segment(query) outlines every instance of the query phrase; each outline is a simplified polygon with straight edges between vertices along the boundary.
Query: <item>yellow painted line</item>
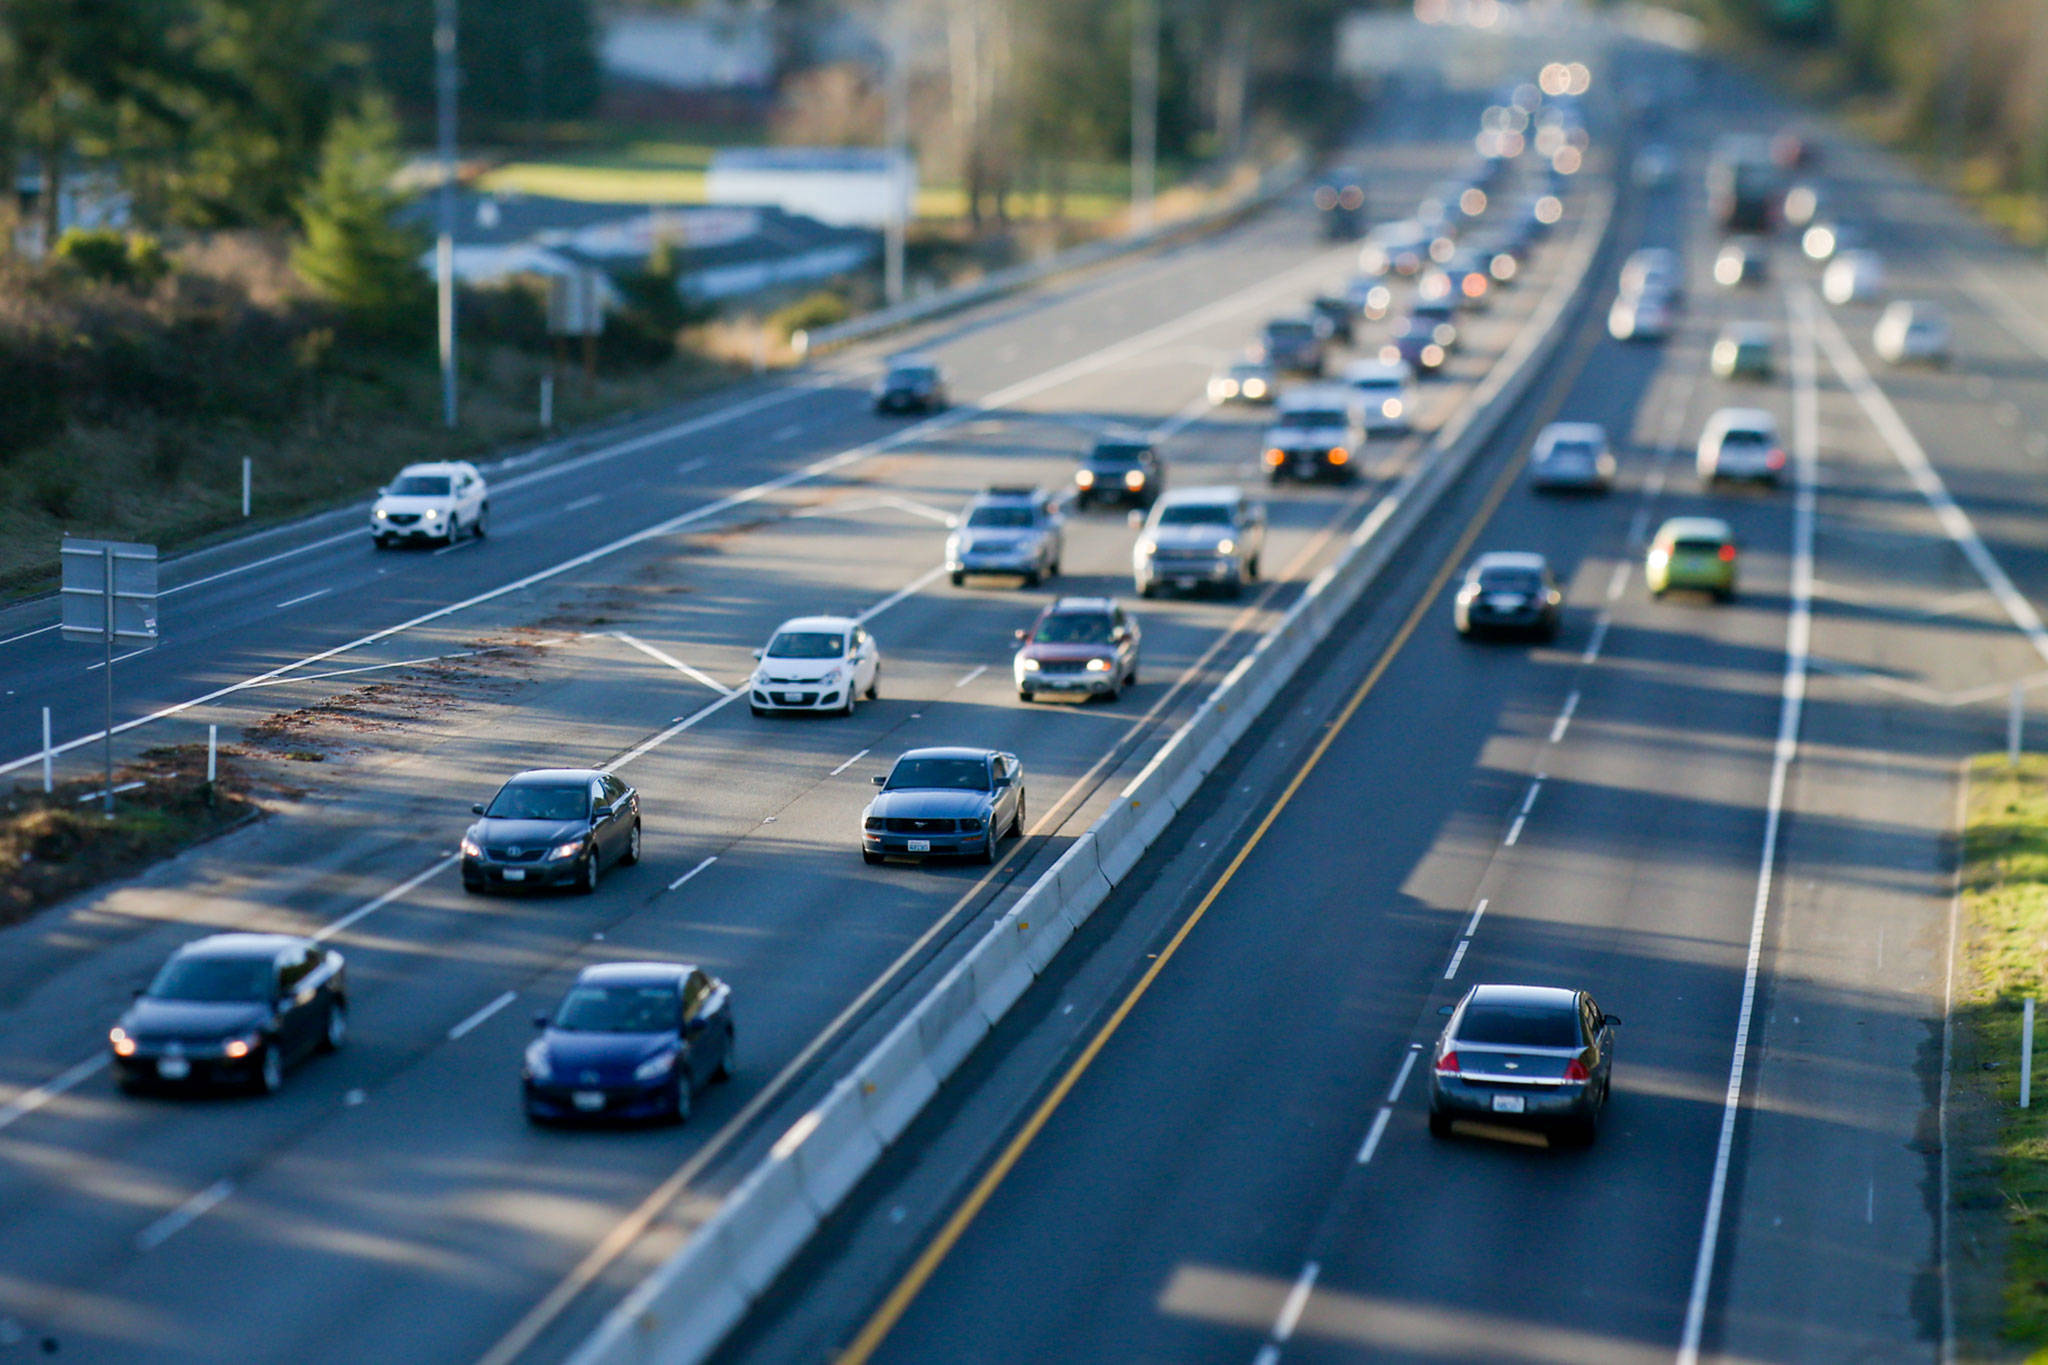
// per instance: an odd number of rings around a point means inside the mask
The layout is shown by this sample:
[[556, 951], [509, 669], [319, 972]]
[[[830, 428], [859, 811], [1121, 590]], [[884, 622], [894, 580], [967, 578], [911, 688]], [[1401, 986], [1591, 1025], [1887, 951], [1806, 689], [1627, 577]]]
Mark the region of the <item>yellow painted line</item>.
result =
[[[1269, 831], [1374, 688], [1430, 609], [1521, 473], [1522, 460], [1509, 459], [1478, 510], [1401, 627], [1247, 841], [1113, 1013], [838, 1358], [838, 1365], [865, 1365], [1033, 1141]], [[1544, 420], [1550, 420], [1572, 386], [1570, 378], [1559, 386]], [[1592, 349], [1584, 344], [1565, 369], [1574, 379]]]

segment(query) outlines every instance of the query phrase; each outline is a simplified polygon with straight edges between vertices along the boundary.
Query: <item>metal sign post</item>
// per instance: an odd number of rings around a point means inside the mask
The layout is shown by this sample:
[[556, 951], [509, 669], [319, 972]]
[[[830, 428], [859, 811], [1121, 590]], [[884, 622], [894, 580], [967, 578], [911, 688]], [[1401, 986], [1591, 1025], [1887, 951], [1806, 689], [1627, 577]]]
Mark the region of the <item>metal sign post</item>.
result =
[[112, 742], [114, 706], [113, 666], [115, 644], [133, 646], [137, 651], [154, 646], [157, 639], [157, 548], [151, 545], [66, 538], [60, 547], [62, 634], [65, 641], [101, 644], [103, 652], [105, 710], [103, 810], [110, 819], [113, 813], [113, 773]]

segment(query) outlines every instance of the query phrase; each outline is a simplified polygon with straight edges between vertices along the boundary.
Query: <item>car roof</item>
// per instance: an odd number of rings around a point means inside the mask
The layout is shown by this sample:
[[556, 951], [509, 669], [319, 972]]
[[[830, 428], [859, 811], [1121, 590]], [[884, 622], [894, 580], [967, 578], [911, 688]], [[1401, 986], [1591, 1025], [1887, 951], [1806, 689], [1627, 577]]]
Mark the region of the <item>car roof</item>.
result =
[[1656, 534], [1656, 539], [1711, 539], [1725, 541], [1733, 541], [1732, 530], [1727, 522], [1718, 518], [1689, 516], [1669, 518], [1661, 524]]
[[300, 936], [268, 933], [229, 932], [211, 935], [187, 944], [177, 950], [174, 956], [185, 957], [234, 958], [272, 958], [289, 947], [304, 947], [312, 941]]
[[998, 751], [960, 746], [935, 746], [908, 750], [899, 756], [898, 762], [910, 759], [956, 759], [985, 760]]
[[972, 504], [1024, 501], [1043, 502], [1047, 496], [1043, 489], [1033, 486], [991, 486], [975, 494], [971, 500]]
[[905, 352], [888, 357], [884, 364], [889, 368], [910, 367], [936, 367], [938, 363], [934, 357], [928, 354], [919, 352]]
[[589, 965], [580, 971], [576, 979], [578, 984], [631, 985], [680, 985], [695, 968], [693, 964], [654, 962], [615, 962]]
[[1273, 317], [1267, 320], [1265, 326], [1269, 328], [1279, 325], [1294, 326], [1304, 326], [1313, 329], [1315, 325], [1315, 319], [1307, 314], [1286, 314]]
[[1166, 491], [1155, 503], [1155, 508], [1176, 504], [1237, 503], [1246, 500], [1242, 489], [1233, 485], [1210, 485]]
[[1046, 608], [1044, 615], [1108, 613], [1116, 609], [1115, 599], [1104, 597], [1069, 596], [1058, 598]]
[[1355, 384], [1368, 381], [1391, 381], [1406, 382], [1412, 372], [1406, 362], [1399, 361], [1389, 362], [1371, 358], [1353, 360], [1345, 368], [1343, 375], [1346, 384]]
[[1715, 410], [1709, 417], [1709, 426], [1724, 430], [1740, 428], [1775, 431], [1777, 427], [1775, 416], [1767, 409], [1748, 407], [1730, 407]]
[[1568, 441], [1583, 441], [1597, 444], [1606, 441], [1606, 430], [1600, 423], [1571, 421], [1549, 423], [1539, 434], [1537, 443]]
[[820, 614], [787, 619], [776, 628], [777, 633], [786, 630], [835, 630], [842, 631], [850, 629], [859, 624], [854, 618], [842, 616]]
[[1343, 384], [1307, 384], [1293, 387], [1282, 394], [1278, 401], [1278, 409], [1283, 412], [1292, 409], [1337, 407], [1341, 408], [1348, 405], [1352, 396]]
[[1480, 555], [1474, 562], [1472, 568], [1474, 572], [1490, 569], [1511, 569], [1538, 572], [1547, 570], [1547, 559], [1540, 553], [1520, 551], [1495, 551]]
[[452, 476], [474, 472], [474, 468], [470, 463], [461, 461], [442, 461], [410, 464], [400, 469], [398, 477], [413, 476], [435, 476], [439, 475]]
[[1528, 1007], [1551, 1007], [1561, 1011], [1576, 1008], [1579, 992], [1570, 988], [1507, 984], [1479, 984], [1472, 987], [1466, 997], [1466, 1004], [1497, 1005]]
[[505, 785], [556, 785], [572, 783], [585, 783], [605, 775], [599, 770], [562, 768], [530, 770], [519, 773], [509, 779]]

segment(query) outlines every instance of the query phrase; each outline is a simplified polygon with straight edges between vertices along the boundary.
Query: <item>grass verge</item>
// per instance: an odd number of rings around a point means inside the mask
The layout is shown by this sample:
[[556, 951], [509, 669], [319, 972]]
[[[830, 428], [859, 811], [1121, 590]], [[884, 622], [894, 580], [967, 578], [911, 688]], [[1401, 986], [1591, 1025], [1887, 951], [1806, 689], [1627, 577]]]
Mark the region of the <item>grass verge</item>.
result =
[[246, 770], [232, 751], [222, 752], [216, 782], [206, 783], [204, 746], [190, 745], [147, 750], [134, 765], [116, 770], [116, 786], [139, 782], [141, 787], [117, 793], [115, 818], [107, 820], [95, 795], [103, 789], [99, 779], [59, 784], [52, 794], [22, 787], [0, 801], [0, 924], [16, 923], [46, 906], [93, 887], [131, 874], [251, 819], [260, 808], [249, 794]]
[[2043, 998], [2048, 982], [2048, 755], [2026, 754], [2017, 768], [2008, 768], [2003, 754], [1977, 757], [1969, 766], [1962, 849], [1960, 966], [1956, 1000], [1952, 1169], [1959, 1336], [1993, 1358], [2011, 1354], [2035, 1361], [2048, 1360], [2048, 1091], [2036, 1084], [2032, 1108], [2018, 1108], [2022, 1001]]

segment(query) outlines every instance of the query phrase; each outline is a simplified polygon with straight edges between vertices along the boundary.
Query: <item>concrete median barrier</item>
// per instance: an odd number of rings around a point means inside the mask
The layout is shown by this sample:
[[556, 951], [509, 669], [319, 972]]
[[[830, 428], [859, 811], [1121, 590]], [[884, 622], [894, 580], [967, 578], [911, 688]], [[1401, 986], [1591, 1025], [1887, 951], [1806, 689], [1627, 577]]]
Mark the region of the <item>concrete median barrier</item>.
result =
[[1065, 915], [1056, 895], [1050, 893], [1053, 888], [1045, 887], [1048, 893], [1042, 897], [1027, 897], [999, 923], [1008, 925], [1019, 941], [1022, 959], [1034, 978], [1041, 973], [1074, 932], [1073, 922]]
[[788, 1158], [803, 1193], [819, 1216], [827, 1215], [881, 1154], [882, 1141], [869, 1123], [856, 1077], [843, 1079], [776, 1144], [776, 1153]]
[[1110, 892], [1112, 886], [1102, 873], [1097, 855], [1097, 843], [1093, 832], [1085, 832], [1048, 871], [1041, 880], [1050, 879], [1054, 885], [1061, 910], [1076, 930], [1083, 925]]
[[1001, 1018], [1034, 978], [1029, 964], [1024, 958], [1021, 940], [1000, 920], [970, 951], [967, 960], [975, 985], [977, 1006], [992, 1025]]
[[852, 1074], [867, 1122], [883, 1146], [893, 1142], [935, 1092], [939, 1078], [928, 1063], [920, 1019], [916, 1013], [900, 1022], [863, 1059]]
[[568, 1365], [655, 1365], [674, 1360], [696, 1360], [709, 1353], [744, 1314], [751, 1301], [735, 1273], [730, 1245], [719, 1227], [709, 1224], [699, 1228], [683, 1248], [632, 1291], [619, 1307], [569, 1359]]
[[968, 961], [964, 960], [956, 964], [924, 998], [913, 1013], [924, 1048], [927, 1065], [936, 1079], [945, 1080], [990, 1028], [988, 1016], [979, 1008], [977, 986]]
[[762, 1294], [815, 1230], [819, 1221], [816, 1208], [805, 1195], [796, 1170], [786, 1155], [771, 1152], [726, 1199], [711, 1222], [728, 1247], [730, 1272], [734, 1283], [750, 1300]]
[[1143, 854], [1144, 848], [1134, 836], [1138, 810], [1145, 807], [1147, 797], [1133, 793], [1127, 786], [1109, 809], [1097, 820], [1091, 831], [1095, 835], [1098, 860], [1104, 877], [1113, 885], [1120, 882]]

